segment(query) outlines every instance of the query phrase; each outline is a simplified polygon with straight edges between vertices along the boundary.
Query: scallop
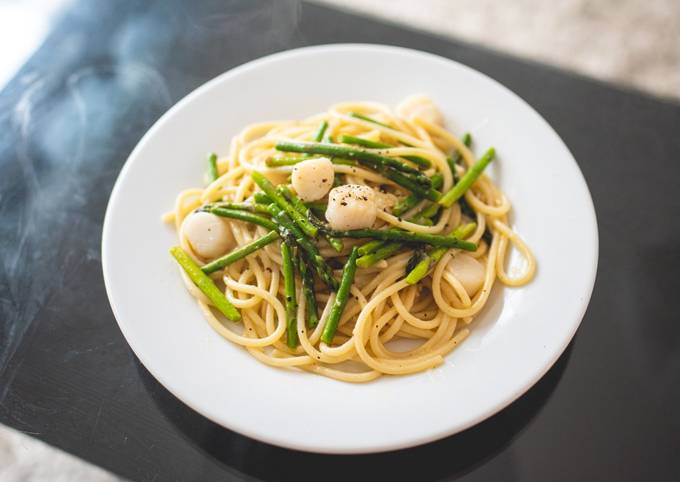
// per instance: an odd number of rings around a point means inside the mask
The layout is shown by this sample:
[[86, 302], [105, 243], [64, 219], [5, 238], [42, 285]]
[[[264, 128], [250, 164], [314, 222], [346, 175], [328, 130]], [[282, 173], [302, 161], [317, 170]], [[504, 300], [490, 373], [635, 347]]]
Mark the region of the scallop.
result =
[[467, 254], [463, 253], [456, 253], [445, 267], [447, 271], [460, 281], [469, 296], [472, 297], [480, 289], [484, 282], [485, 270], [484, 266], [478, 260]]
[[433, 124], [444, 126], [444, 118], [440, 110], [436, 107], [434, 103], [428, 96], [422, 95], [415, 95], [404, 99], [397, 107], [397, 113], [401, 116], [406, 118], [419, 117]]
[[207, 259], [215, 258], [225, 253], [236, 244], [231, 231], [223, 219], [213, 214], [205, 212], [194, 212], [185, 219], [182, 228], [194, 252], [201, 257]]
[[297, 194], [303, 201], [314, 201], [323, 198], [329, 191], [332, 186], [334, 177], [334, 167], [329, 158], [320, 157], [306, 160], [296, 164], [293, 169], [291, 183]]
[[350, 184], [346, 184], [332, 189], [329, 194], [328, 205], [326, 212], [326, 218], [332, 229], [341, 230], [346, 230], [368, 228], [372, 226], [376, 219], [377, 213], [377, 208], [375, 192], [369, 187], [364, 185]]

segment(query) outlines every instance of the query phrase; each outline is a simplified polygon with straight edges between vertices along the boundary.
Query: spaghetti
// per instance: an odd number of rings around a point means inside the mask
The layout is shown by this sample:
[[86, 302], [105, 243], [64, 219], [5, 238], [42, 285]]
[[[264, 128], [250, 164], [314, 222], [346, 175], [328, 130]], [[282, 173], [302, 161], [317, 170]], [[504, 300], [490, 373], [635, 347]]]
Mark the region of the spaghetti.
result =
[[[406, 100], [393, 111], [377, 103], [343, 103], [302, 121], [269, 122], [250, 125], [232, 140], [229, 155], [210, 159], [210, 181], [206, 188], [182, 190], [164, 221], [175, 224], [181, 250], [188, 255], [181, 272], [189, 293], [195, 298], [208, 323], [224, 338], [243, 347], [259, 361], [274, 367], [304, 370], [347, 382], [366, 382], [384, 375], [403, 375], [434, 368], [470, 334], [470, 324], [486, 305], [496, 279], [506, 286], [523, 286], [533, 278], [537, 265], [529, 248], [508, 224], [510, 201], [482, 171], [494, 156], [491, 149], [478, 161], [469, 146], [469, 135], [461, 140], [443, 127], [442, 116], [428, 97], [418, 96]], [[507, 273], [505, 265], [512, 246], [523, 256], [522, 273]], [[214, 285], [239, 316], [219, 308], [225, 303], [215, 301], [215, 291], [202, 289], [206, 283]], [[316, 184], [303, 185], [303, 165]]]

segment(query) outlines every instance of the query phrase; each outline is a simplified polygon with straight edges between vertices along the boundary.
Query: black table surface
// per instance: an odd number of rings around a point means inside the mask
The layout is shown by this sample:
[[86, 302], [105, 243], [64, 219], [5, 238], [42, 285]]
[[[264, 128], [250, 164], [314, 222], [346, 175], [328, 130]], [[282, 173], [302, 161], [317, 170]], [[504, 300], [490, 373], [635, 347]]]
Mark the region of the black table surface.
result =
[[[132, 480], [346, 480], [376, 474], [383, 480], [680, 480], [680, 306], [678, 288], [680, 261], [680, 106], [472, 46], [318, 6], [289, 1], [266, 3], [247, 1], [82, 1], [71, 6], [53, 26], [48, 38], [0, 94], [0, 421]], [[101, 229], [107, 200], [119, 170], [141, 136], [173, 103], [207, 80], [239, 64], [273, 52], [306, 45], [338, 42], [367, 42], [399, 45], [433, 52], [464, 63], [495, 78], [523, 97], [549, 121], [573, 152], [592, 192], [599, 222], [600, 256], [597, 281], [590, 306], [574, 341], [548, 374], [510, 407], [468, 431], [415, 449], [374, 455], [336, 456], [301, 453], [263, 444], [217, 426], [176, 400], [141, 366], [122, 337], [107, 301], [101, 271]]]

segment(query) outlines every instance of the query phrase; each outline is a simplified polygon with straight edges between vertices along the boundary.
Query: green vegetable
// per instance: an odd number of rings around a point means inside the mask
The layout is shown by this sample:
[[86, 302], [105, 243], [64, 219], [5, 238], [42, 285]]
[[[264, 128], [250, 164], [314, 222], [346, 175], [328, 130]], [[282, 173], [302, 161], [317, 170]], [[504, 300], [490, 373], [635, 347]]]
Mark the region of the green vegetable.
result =
[[272, 167], [289, 166], [297, 164], [305, 160], [305, 157], [285, 156], [279, 157], [271, 157], [266, 159], [265, 163], [268, 167]]
[[306, 218], [301, 214], [280, 194], [276, 190], [273, 184], [260, 173], [254, 170], [250, 175], [255, 182], [272, 200], [278, 206], [300, 227], [305, 234], [311, 237], [315, 237], [318, 233], [318, 228], [315, 226]]
[[358, 254], [358, 248], [354, 246], [344, 268], [339, 288], [332, 307], [331, 308], [320, 339], [327, 344], [331, 344], [337, 329], [339, 321], [347, 303], [356, 270], [356, 262]]
[[379, 125], [390, 128], [392, 127], [388, 125], [383, 123], [382, 123], [360, 113], [351, 112], [347, 114], [351, 117], [352, 117], [366, 121]]
[[419, 212], [414, 215], [409, 221], [414, 223], [426, 225], [431, 225], [433, 224], [432, 220], [438, 213], [441, 207], [438, 203], [433, 203], [428, 206], [424, 208]]
[[171, 254], [187, 274], [192, 281], [208, 298], [221, 313], [230, 320], [238, 322], [241, 318], [240, 312], [227, 299], [223, 293], [219, 290], [215, 284], [200, 268], [186, 252], [182, 250], [178, 245], [170, 249]]
[[[340, 138], [340, 142], [346, 144], [358, 145], [363, 147], [376, 149], [383, 148], [393, 148], [393, 145], [373, 141], [358, 137], [346, 135], [342, 135]], [[431, 166], [431, 162], [427, 159], [417, 156], [404, 156], [404, 158], [413, 162], [423, 168], [428, 168]]]
[[[462, 158], [460, 151], [456, 150], [451, 157], [447, 157], [447, 162], [451, 171], [454, 181], [458, 179], [458, 177], [455, 166], [459, 163]], [[472, 140], [470, 133], [465, 133], [462, 140], [463, 144], [467, 147], [470, 147]]]
[[407, 165], [397, 159], [380, 155], [370, 151], [341, 145], [322, 143], [312, 143], [285, 141], [281, 141], [276, 144], [276, 149], [285, 152], [294, 152], [310, 154], [317, 154], [346, 159], [355, 160], [362, 163], [366, 163], [370, 166], [384, 168], [389, 167], [398, 171], [411, 175], [413, 181], [428, 187], [431, 187], [431, 180], [417, 169]]
[[212, 207], [218, 207], [227, 209], [238, 210], [246, 211], [254, 213], [261, 213], [268, 214], [267, 205], [259, 203], [246, 203], [222, 202], [218, 202], [208, 206]]
[[[412, 193], [406, 197], [402, 199], [394, 206], [392, 210], [392, 215], [399, 216], [416, 206], [419, 202], [423, 200], [423, 197], [418, 195], [414, 193]], [[432, 176], [432, 187], [435, 189], [439, 189], [443, 184], [443, 176], [439, 173], [437, 173]]]
[[284, 288], [287, 334], [287, 345], [291, 348], [295, 348], [298, 343], [298, 338], [296, 329], [297, 321], [297, 302], [296, 297], [295, 274], [292, 249], [286, 240], [281, 245], [282, 265]]
[[232, 251], [226, 255], [212, 261], [201, 268], [204, 273], [209, 274], [222, 269], [227, 266], [247, 256], [280, 238], [277, 231], [270, 231], [268, 234]]
[[248, 222], [262, 226], [269, 230], [277, 230], [277, 227], [275, 223], [265, 217], [242, 210], [222, 208], [218, 206], [208, 207], [207, 211], [218, 216], [223, 217], [240, 220], [243, 221]]
[[[449, 248], [443, 247], [439, 247], [434, 249], [426, 256], [414, 267], [409, 271], [406, 280], [409, 284], [415, 284], [425, 277], [429, 271], [430, 267], [440, 260]], [[457, 239], [464, 239], [474, 232], [476, 228], [476, 223], [469, 223], [458, 228], [448, 235], [449, 237]]]
[[313, 139], [317, 142], [321, 142], [328, 127], [328, 122], [325, 120], [323, 120], [318, 129]]
[[299, 271], [301, 275], [303, 294], [305, 298], [306, 304], [307, 325], [311, 328], [316, 327], [319, 321], [318, 314], [318, 310], [315, 293], [313, 275], [309, 268], [308, 263], [304, 255], [300, 252], [299, 259]]
[[253, 198], [255, 202], [259, 204], [268, 205], [272, 203], [273, 202], [271, 198], [265, 193], [260, 191], [253, 193]]
[[439, 201], [441, 205], [448, 208], [462, 196], [479, 177], [495, 156], [495, 148], [490, 148], [476, 163], [471, 166], [458, 182], [447, 193], [443, 195]]
[[356, 229], [358, 230], [341, 231], [329, 230], [328, 233], [336, 237], [363, 238], [369, 238], [394, 241], [400, 241], [410, 243], [418, 243], [461, 249], [469, 251], [474, 251], [478, 248], [476, 244], [460, 240], [454, 237], [424, 233], [417, 233], [405, 231], [392, 230]]
[[[316, 225], [320, 225], [321, 223], [312, 213], [308, 207], [285, 185], [277, 185], [277, 191], [288, 200], [299, 213]], [[342, 240], [325, 235], [324, 236], [329, 243], [337, 252], [341, 252], [343, 248]]]
[[274, 219], [279, 225], [279, 233], [285, 240], [288, 236], [292, 236], [297, 244], [305, 251], [308, 259], [323, 282], [334, 292], [337, 288], [337, 281], [333, 276], [331, 268], [320, 254], [316, 246], [278, 205], [270, 203], [269, 208]]
[[364, 268], [369, 267], [373, 265], [379, 261], [388, 257], [398, 251], [404, 244], [397, 242], [392, 243], [388, 243], [380, 247], [373, 252], [362, 256], [358, 258], [356, 264], [360, 267]]
[[378, 240], [374, 240], [363, 244], [358, 248], [358, 252], [359, 256], [363, 256], [375, 252], [379, 248], [385, 244], [383, 241]]
[[208, 168], [207, 175], [209, 184], [215, 181], [219, 177], [217, 165], [217, 156], [215, 153], [211, 153], [208, 158]]

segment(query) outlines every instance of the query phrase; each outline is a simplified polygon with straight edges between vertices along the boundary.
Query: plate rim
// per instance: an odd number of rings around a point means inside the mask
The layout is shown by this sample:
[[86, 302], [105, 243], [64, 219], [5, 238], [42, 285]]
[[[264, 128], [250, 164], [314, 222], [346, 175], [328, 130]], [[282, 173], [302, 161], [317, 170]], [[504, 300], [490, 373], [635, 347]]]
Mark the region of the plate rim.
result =
[[[588, 184], [574, 156], [559, 134], [536, 109], [516, 93], [492, 77], [456, 60], [421, 50], [379, 43], [333, 43], [296, 48], [278, 52], [258, 58], [232, 68], [205, 82], [185, 95], [160, 116], [140, 139], [128, 156], [116, 179], [106, 207], [102, 231], [101, 251], [102, 259], [102, 270], [107, 297], [117, 323], [126, 341], [138, 359], [160, 384], [182, 402], [196, 412], [217, 424], [258, 441], [278, 446], [312, 453], [343, 454], [378, 453], [409, 448], [432, 442], [467, 430], [506, 408], [534, 386], [554, 365], [570, 344], [582, 322], [590, 302], [595, 284], [599, 259], [599, 232], [596, 211]], [[110, 279], [111, 261], [107, 254], [110, 250], [112, 213], [133, 160], [150, 140], [176, 112], [213, 87], [242, 73], [273, 61], [320, 52], [348, 50], [382, 51], [427, 57], [436, 62], [450, 64], [484, 78], [513, 98], [534, 115], [541, 124], [554, 134], [559, 143], [569, 156], [585, 188], [587, 206], [592, 219], [590, 244], [593, 248], [591, 265], [584, 284], [587, 288], [578, 311], [578, 320], [573, 323], [569, 332], [565, 330], [561, 344], [551, 355], [549, 362], [542, 365], [527, 383], [518, 386], [504, 396], [500, 402], [457, 426], [430, 432], [425, 436], [415, 436], [407, 439], [403, 437], [395, 442], [370, 446], [362, 445], [356, 448], [311, 445], [283, 439], [253, 430], [248, 424], [227, 423], [191, 403], [175, 391], [162, 375], [151, 368], [152, 364], [131, 338], [120, 320], [120, 314], [113, 301], [114, 297]]]

